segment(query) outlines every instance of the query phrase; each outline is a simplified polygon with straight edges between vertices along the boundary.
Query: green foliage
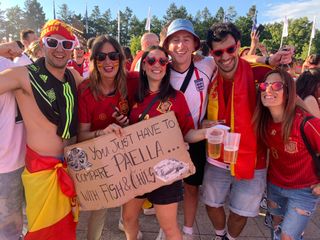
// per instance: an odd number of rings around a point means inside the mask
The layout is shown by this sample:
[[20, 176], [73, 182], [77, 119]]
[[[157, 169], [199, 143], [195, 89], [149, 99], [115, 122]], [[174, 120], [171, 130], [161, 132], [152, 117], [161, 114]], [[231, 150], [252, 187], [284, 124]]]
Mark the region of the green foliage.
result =
[[214, 19], [209, 10], [206, 6], [202, 11], [198, 11], [195, 17], [194, 17], [192, 21], [194, 25], [194, 28], [196, 33], [200, 38], [201, 39], [206, 39], [208, 30], [211, 26], [214, 21]]
[[165, 22], [168, 22], [178, 18], [189, 19], [191, 20], [189, 15], [185, 7], [183, 6], [182, 5], [179, 9], [175, 4], [176, 3], [171, 3], [168, 8], [166, 12], [166, 15], [163, 17]]
[[225, 19], [229, 22], [234, 22], [236, 18], [237, 14], [237, 13], [234, 6], [230, 6], [227, 10], [225, 14]]
[[23, 23], [23, 12], [21, 8], [17, 5], [15, 6], [10, 8], [6, 10], [6, 19], [7, 19], [5, 27], [7, 39], [18, 40], [20, 39], [19, 35], [24, 26]]
[[133, 56], [135, 56], [138, 51], [141, 50], [141, 36], [132, 36], [130, 42], [130, 49]]
[[163, 25], [164, 27], [164, 22], [159, 19], [155, 16], [154, 15], [151, 19], [151, 32], [155, 33], [159, 35], [159, 33], [161, 32]]
[[70, 24], [72, 23], [72, 17], [74, 14], [74, 12], [69, 9], [68, 5], [64, 3], [60, 6], [59, 7], [58, 14], [58, 18], [67, 23]]
[[252, 27], [253, 21], [252, 23], [252, 18], [247, 16], [241, 16], [235, 21], [235, 25], [238, 27], [241, 32], [242, 36], [241, 42], [241, 46], [250, 46], [251, 42], [251, 38], [250, 35]]
[[[234, 22], [241, 31], [242, 35], [241, 46], [250, 46], [250, 34], [253, 22], [252, 19], [257, 12], [256, 5], [251, 6], [245, 16], [238, 16], [234, 6], [230, 6], [226, 9], [219, 7], [216, 13], [211, 13], [208, 7], [198, 11], [194, 16], [189, 14], [185, 6], [177, 7], [176, 3], [171, 3], [162, 19], [152, 15], [151, 24], [151, 32], [159, 34], [163, 26], [168, 22], [177, 18], [182, 18], [189, 19], [193, 22], [196, 33], [201, 39], [206, 39], [207, 30], [215, 23], [226, 21]], [[39, 32], [45, 21], [45, 15], [42, 7], [38, 0], [25, 0], [23, 10], [18, 6], [7, 9], [3, 11], [0, 4], [0, 38], [6, 37], [8, 39], [10, 35], [14, 39], [18, 39], [20, 31], [25, 28], [31, 28]], [[140, 39], [145, 31], [145, 27], [146, 19], [141, 20], [136, 17], [130, 8], [126, 7], [120, 14], [121, 18], [120, 41], [121, 45], [130, 45], [133, 54], [140, 49]], [[309, 42], [311, 32], [312, 24], [306, 17], [295, 19], [289, 19], [289, 36], [283, 39], [283, 45], [289, 44], [295, 46], [296, 50], [296, 57], [301, 58], [305, 58], [308, 52]], [[113, 17], [109, 8], [103, 14], [98, 6], [94, 6], [88, 18], [89, 33], [84, 36], [89, 37], [103, 34], [107, 34], [117, 38], [118, 34], [118, 16]], [[265, 31], [260, 35], [260, 41], [264, 43], [269, 51], [275, 50], [279, 49], [281, 39], [283, 23], [276, 22], [265, 24]], [[76, 15], [65, 2], [59, 7], [58, 16], [60, 19], [70, 24], [76, 22], [85, 26], [86, 22], [85, 16], [78, 14]], [[317, 29], [315, 38], [312, 41], [311, 53], [320, 52], [320, 33]]]
[[224, 21], [224, 17], [225, 13], [223, 8], [221, 7], [220, 7], [217, 12], [214, 18], [214, 21], [217, 22], [222, 22]]
[[241, 31], [242, 37], [241, 42], [241, 46], [250, 46], [251, 42], [251, 38], [250, 36], [252, 28], [253, 22], [253, 17], [256, 13], [256, 6], [254, 5], [252, 6], [251, 6], [246, 16], [240, 16], [237, 20], [236, 18], [235, 24], [239, 29]]
[[37, 0], [26, 0], [24, 4], [25, 8], [24, 9], [24, 28], [31, 28], [36, 32], [39, 34], [41, 29], [45, 23], [45, 14], [41, 5]]

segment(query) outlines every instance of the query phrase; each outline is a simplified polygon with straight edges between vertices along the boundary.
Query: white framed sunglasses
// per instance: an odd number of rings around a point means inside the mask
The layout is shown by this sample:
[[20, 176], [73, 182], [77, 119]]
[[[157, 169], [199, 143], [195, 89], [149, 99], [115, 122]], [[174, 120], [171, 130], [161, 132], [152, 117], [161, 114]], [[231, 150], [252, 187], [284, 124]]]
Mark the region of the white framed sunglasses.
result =
[[65, 40], [67, 39], [61, 40], [57, 39], [53, 37], [44, 37], [42, 40], [43, 44], [48, 48], [54, 49], [58, 47], [59, 43], [61, 45], [64, 50], [73, 50], [76, 44], [76, 42], [71, 40]]

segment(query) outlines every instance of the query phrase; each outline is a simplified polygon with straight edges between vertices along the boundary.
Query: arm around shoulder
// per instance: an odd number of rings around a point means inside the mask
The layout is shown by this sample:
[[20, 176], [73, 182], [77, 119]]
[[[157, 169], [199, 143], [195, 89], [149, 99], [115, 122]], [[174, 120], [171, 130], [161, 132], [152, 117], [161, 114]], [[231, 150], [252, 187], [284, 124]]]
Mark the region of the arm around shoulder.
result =
[[305, 103], [310, 113], [317, 118], [320, 118], [320, 109], [317, 101], [315, 97], [311, 96], [309, 96], [304, 99], [304, 103]]

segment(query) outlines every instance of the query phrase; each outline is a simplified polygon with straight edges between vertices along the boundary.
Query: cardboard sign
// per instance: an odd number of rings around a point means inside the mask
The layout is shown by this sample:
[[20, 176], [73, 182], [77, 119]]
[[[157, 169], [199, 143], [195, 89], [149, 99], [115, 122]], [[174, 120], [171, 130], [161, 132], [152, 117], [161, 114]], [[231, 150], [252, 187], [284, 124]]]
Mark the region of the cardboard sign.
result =
[[68, 164], [68, 170], [74, 181], [78, 197], [82, 210], [95, 210], [120, 206], [136, 196], [142, 195], [153, 190], [193, 174], [195, 170], [185, 145], [179, 125], [173, 112], [170, 112], [142, 122], [126, 127], [123, 137], [119, 138], [112, 134], [110, 134], [69, 146], [65, 148], [65, 158]]

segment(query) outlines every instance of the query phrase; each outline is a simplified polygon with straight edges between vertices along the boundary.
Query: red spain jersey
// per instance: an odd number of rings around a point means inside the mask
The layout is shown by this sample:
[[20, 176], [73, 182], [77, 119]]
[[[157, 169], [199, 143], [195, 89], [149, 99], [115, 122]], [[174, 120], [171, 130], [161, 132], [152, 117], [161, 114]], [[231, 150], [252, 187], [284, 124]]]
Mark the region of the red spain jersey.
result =
[[[281, 136], [281, 123], [270, 123], [268, 127], [267, 138], [267, 144], [270, 149], [270, 162], [268, 170], [268, 181], [275, 185], [285, 188], [304, 188], [320, 182], [320, 181], [315, 172], [315, 165], [312, 158], [307, 149], [301, 136], [300, 125], [305, 115], [301, 109], [297, 109], [290, 136], [288, 142], [284, 143]], [[312, 148], [316, 152], [320, 153], [320, 119], [314, 118], [307, 121], [304, 128], [305, 134]]]
[[[144, 119], [148, 119], [170, 111], [174, 111], [176, 117], [183, 135], [185, 135], [190, 129], [194, 129], [194, 123], [183, 93], [179, 91], [176, 91], [176, 97], [171, 97], [167, 100], [163, 102], [158, 100], [154, 103], [148, 113], [145, 115]], [[144, 99], [143, 103], [135, 103], [131, 109], [130, 118], [130, 123], [135, 123], [139, 121], [139, 116], [143, 113], [145, 109], [156, 95], [158, 93], [149, 93]]]

